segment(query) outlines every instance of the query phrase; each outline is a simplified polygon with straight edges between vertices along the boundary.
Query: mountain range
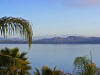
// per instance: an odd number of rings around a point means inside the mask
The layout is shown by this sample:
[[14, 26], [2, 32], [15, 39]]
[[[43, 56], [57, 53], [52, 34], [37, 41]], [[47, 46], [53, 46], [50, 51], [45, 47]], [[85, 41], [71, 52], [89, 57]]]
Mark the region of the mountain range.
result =
[[[100, 37], [91, 37], [77, 36], [68, 36], [66, 37], [56, 37], [48, 38], [50, 37], [46, 38], [38, 39], [34, 39], [32, 42], [32, 44], [100, 44]], [[27, 44], [28, 42], [24, 40], [17, 38], [7, 38], [9, 39], [0, 38], [0, 44]]]

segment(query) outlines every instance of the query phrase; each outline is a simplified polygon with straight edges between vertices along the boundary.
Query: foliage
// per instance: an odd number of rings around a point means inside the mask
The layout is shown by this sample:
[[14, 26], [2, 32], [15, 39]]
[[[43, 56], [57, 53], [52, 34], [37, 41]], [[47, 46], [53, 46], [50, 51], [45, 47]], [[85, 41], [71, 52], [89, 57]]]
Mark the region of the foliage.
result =
[[8, 49], [10, 48], [6, 48], [1, 50], [0, 51], [0, 75], [10, 75], [8, 74], [13, 75], [29, 75], [30, 74], [29, 71], [31, 68], [29, 65], [29, 62], [26, 57], [25, 58], [26, 53], [21, 53], [21, 55], [18, 48]]
[[4, 35], [2, 36], [7, 37], [8, 33], [10, 35], [11, 34], [15, 34], [16, 33], [17, 34], [18, 33], [23, 37], [26, 39], [28, 39], [29, 43], [29, 48], [31, 46], [32, 38], [33, 34], [31, 25], [30, 25], [29, 21], [26, 20], [22, 18], [6, 17], [2, 17], [1, 19], [0, 17], [0, 29], [1, 35]]
[[40, 72], [38, 68], [35, 68], [36, 72], [35, 70], [34, 75], [65, 75], [65, 73], [60, 70], [56, 70], [56, 66], [54, 69], [51, 69], [47, 66], [43, 66], [41, 71]]
[[74, 66], [75, 66], [74, 70], [74, 74], [77, 75], [100, 75], [100, 70], [99, 72], [100, 68], [99, 70], [94, 63], [93, 64], [92, 60], [87, 59], [89, 58], [83, 57], [76, 57], [76, 59], [74, 61]]

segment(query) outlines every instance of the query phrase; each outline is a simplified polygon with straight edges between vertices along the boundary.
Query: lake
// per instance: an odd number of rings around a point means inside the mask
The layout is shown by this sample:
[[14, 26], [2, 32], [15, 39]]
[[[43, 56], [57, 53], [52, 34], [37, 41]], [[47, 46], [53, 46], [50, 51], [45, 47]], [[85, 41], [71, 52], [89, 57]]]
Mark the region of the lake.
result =
[[20, 48], [21, 53], [22, 52], [26, 51], [24, 52], [28, 52], [27, 56], [30, 62], [32, 67], [33, 67], [33, 71], [35, 67], [41, 68], [44, 65], [50, 66], [52, 68], [56, 66], [58, 70], [59, 69], [60, 69], [64, 71], [65, 72], [72, 72], [73, 64], [73, 60], [74, 62], [75, 57], [80, 56], [86, 56], [90, 58], [90, 50], [92, 51], [93, 61], [93, 63], [94, 61], [99, 68], [100, 66], [100, 45], [98, 44], [83, 44], [79, 45], [81, 44], [74, 45], [62, 44], [60, 45], [56, 44], [58, 45], [54, 44], [32, 44], [30, 51], [28, 45], [29, 44], [0, 44], [0, 49], [5, 47], [12, 48], [16, 47]]

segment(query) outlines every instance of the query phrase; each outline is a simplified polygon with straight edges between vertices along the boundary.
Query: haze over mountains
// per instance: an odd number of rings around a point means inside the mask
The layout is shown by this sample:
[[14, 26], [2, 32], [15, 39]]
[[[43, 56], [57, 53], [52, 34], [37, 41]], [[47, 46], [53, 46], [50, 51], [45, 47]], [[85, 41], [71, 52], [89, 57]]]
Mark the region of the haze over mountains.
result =
[[[43, 38], [45, 37], [40, 38], [42, 37], [35, 38], [32, 42], [34, 44], [100, 44], [100, 37], [91, 37], [77, 36], [65, 36], [67, 37], [64, 36], [62, 37], [47, 37]], [[9, 39], [0, 38], [0, 43], [3, 44], [27, 44], [28, 42], [24, 40], [17, 38], [7, 38]]]

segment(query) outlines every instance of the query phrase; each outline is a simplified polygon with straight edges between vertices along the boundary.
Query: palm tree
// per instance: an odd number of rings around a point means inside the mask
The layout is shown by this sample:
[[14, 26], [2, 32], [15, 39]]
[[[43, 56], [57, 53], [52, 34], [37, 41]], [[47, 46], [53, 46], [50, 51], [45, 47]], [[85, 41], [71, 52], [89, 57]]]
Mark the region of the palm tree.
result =
[[72, 75], [100, 75], [100, 69], [96, 67], [96, 66], [93, 62], [92, 63], [90, 59], [87, 59], [87, 57], [76, 57], [76, 59], [74, 61], [74, 66], [75, 66], [74, 70], [74, 74]]
[[21, 53], [21, 55], [18, 48], [8, 49], [10, 48], [4, 48], [6, 49], [2, 49], [0, 52], [0, 75], [9, 75], [7, 74], [14, 75], [29, 75], [30, 74], [29, 71], [31, 68], [29, 65], [29, 62], [26, 57], [25, 58], [26, 53]]
[[1, 19], [0, 17], [0, 29], [1, 35], [3, 35], [6, 39], [7, 35], [9, 35], [19, 33], [20, 35], [26, 39], [28, 39], [29, 44], [29, 48], [31, 46], [32, 38], [33, 34], [31, 24], [29, 23], [30, 22], [22, 18], [6, 17], [2, 17]]
[[60, 70], [56, 70], [56, 66], [53, 70], [51, 69], [47, 66], [43, 66], [41, 72], [40, 72], [38, 68], [35, 68], [36, 72], [35, 70], [34, 75], [65, 75], [65, 73]]

